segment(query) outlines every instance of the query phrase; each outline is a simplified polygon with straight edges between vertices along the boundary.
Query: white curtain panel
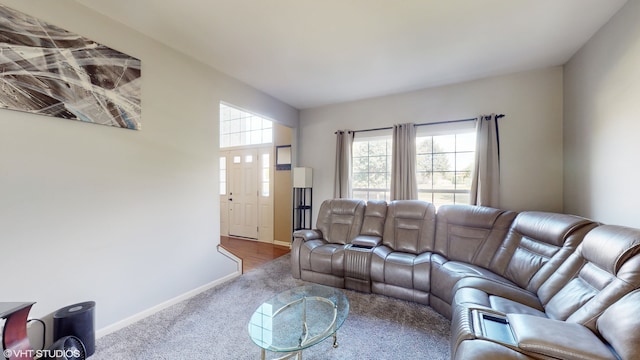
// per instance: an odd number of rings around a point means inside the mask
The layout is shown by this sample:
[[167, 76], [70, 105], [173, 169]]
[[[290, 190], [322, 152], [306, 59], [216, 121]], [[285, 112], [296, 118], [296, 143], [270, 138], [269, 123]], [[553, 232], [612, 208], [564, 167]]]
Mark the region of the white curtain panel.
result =
[[351, 169], [352, 147], [354, 136], [354, 132], [345, 130], [345, 131], [336, 131], [336, 153], [335, 164], [334, 187], [334, 198], [352, 198], [351, 175]]
[[495, 114], [483, 115], [478, 118], [476, 126], [476, 155], [475, 166], [472, 177], [472, 183], [470, 193], [470, 204], [475, 205], [493, 207], [499, 207], [499, 185], [500, 179], [499, 156], [499, 142], [497, 128], [497, 118]]
[[390, 188], [390, 196], [391, 200], [406, 200], [417, 199], [416, 160], [416, 131], [415, 124], [411, 123], [399, 124], [393, 126], [392, 144], [392, 168]]

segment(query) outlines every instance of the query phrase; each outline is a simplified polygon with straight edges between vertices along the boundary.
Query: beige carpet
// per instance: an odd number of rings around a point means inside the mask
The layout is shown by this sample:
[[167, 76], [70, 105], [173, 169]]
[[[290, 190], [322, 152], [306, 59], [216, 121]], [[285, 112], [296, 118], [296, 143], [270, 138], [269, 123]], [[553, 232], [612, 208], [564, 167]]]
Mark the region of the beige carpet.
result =
[[[260, 359], [260, 349], [248, 337], [247, 324], [254, 310], [264, 301], [285, 290], [306, 283], [292, 278], [290, 274], [290, 255], [285, 255], [234, 280], [207, 291], [153, 315], [121, 330], [96, 340], [96, 353], [89, 358], [93, 360], [206, 359]], [[344, 290], [350, 302], [350, 314], [338, 333], [339, 347], [334, 349], [331, 338], [304, 350], [303, 359], [449, 359], [450, 322], [429, 307], [387, 297]], [[268, 353], [267, 358], [278, 357], [276, 353]]]

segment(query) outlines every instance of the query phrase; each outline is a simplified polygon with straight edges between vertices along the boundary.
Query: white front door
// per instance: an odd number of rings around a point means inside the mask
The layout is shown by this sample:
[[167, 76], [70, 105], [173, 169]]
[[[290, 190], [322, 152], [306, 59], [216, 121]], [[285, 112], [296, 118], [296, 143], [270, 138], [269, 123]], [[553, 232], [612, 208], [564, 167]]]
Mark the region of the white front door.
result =
[[229, 207], [229, 235], [257, 239], [258, 235], [258, 161], [256, 149], [243, 149], [230, 152], [230, 164], [229, 168], [230, 176], [228, 201]]

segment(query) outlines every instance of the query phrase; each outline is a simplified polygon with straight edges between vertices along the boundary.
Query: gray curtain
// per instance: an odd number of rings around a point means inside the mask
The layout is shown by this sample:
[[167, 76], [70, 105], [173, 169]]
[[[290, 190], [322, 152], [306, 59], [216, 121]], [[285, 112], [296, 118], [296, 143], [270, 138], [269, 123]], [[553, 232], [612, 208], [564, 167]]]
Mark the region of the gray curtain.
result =
[[335, 165], [334, 188], [334, 198], [352, 198], [351, 175], [351, 167], [352, 147], [354, 135], [354, 132], [348, 131], [336, 131], [336, 150]]
[[404, 200], [417, 199], [416, 160], [416, 132], [415, 125], [411, 123], [393, 125], [392, 146], [392, 163], [390, 200]]
[[499, 156], [498, 119], [495, 114], [480, 116], [477, 121], [476, 128], [476, 156], [475, 167], [472, 176], [472, 182], [470, 194], [470, 204], [475, 205], [494, 207], [499, 207], [499, 193], [500, 171]]

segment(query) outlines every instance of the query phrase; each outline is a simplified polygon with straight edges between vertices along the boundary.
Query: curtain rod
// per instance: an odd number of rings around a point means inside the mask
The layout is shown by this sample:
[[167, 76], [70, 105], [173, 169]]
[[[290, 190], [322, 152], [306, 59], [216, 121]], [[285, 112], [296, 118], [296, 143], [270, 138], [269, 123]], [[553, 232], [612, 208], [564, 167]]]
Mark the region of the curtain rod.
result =
[[[450, 120], [437, 122], [425, 123], [416, 124], [415, 126], [424, 126], [431, 125], [444, 124], [455, 123], [472, 121], [476, 121], [478, 118], [476, 117], [474, 118], [462, 119], [454, 120]], [[349, 131], [354, 133], [363, 132], [373, 131], [384, 130], [389, 130], [394, 128], [392, 127], [383, 127], [379, 128], [367, 129], [359, 130], [355, 130]], [[504, 114], [498, 114], [500, 115], [496, 115], [496, 119], [499, 119], [505, 116]]]

